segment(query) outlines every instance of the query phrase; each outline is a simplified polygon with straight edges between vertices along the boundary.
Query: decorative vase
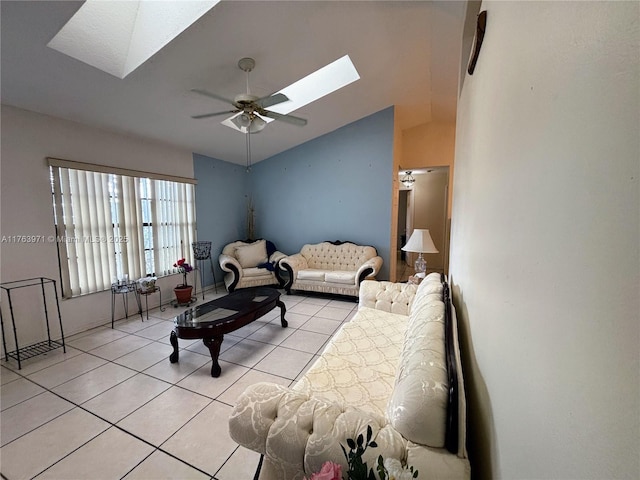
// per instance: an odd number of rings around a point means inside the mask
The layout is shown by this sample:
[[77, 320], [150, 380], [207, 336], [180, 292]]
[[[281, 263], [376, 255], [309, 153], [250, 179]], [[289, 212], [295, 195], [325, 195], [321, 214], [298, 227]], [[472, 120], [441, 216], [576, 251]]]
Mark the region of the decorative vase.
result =
[[174, 292], [178, 303], [181, 304], [187, 304], [191, 302], [191, 296], [193, 287], [189, 285], [184, 286], [178, 286], [174, 288]]

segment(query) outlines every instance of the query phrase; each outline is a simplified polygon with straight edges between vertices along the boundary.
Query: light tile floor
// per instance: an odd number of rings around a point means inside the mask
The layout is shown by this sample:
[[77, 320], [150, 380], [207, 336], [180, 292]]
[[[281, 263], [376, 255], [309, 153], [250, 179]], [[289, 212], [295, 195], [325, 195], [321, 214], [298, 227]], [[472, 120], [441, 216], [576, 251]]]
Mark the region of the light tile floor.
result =
[[[252, 479], [260, 456], [238, 445], [229, 437], [227, 419], [239, 394], [250, 384], [264, 380], [290, 386], [315, 360], [332, 334], [355, 314], [357, 302], [316, 297], [286, 294], [280, 296], [287, 308], [288, 329], [279, 325], [279, 308], [224, 338], [220, 358], [222, 373], [218, 379], [210, 376], [211, 361], [208, 350], [200, 340], [190, 341], [179, 340], [180, 358], [178, 364], [171, 364], [168, 358], [172, 350], [169, 339], [174, 316], [183, 311], [169, 306], [163, 313], [158, 309], [149, 312], [149, 319], [142, 322], [137, 316], [117, 321], [112, 331], [109, 324], [66, 338], [66, 354], [60, 349], [24, 361], [19, 371], [15, 361], [0, 361], [0, 474], [7, 480], [30, 478], [64, 480], [75, 479], [198, 479], [237, 480]], [[223, 294], [207, 293], [204, 302]]]

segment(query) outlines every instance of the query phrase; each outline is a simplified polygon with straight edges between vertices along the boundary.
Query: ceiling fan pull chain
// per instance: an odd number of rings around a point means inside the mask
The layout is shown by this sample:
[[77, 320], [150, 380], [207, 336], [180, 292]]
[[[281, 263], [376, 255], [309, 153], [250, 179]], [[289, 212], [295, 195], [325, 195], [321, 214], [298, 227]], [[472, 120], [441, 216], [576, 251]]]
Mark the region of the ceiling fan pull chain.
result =
[[250, 135], [250, 131], [248, 127], [247, 126], [246, 137], [246, 145], [247, 161], [246, 170], [248, 173], [251, 169], [251, 156]]

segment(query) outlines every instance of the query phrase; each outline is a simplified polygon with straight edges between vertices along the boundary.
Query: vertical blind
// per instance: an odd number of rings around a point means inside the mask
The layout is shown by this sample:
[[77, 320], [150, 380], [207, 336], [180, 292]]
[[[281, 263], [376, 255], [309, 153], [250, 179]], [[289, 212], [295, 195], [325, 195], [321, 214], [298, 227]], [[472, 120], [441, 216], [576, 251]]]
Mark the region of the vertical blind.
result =
[[181, 181], [143, 176], [143, 172], [136, 172], [48, 158], [50, 167], [54, 209], [63, 293], [66, 298], [109, 289], [112, 282], [126, 275], [133, 280], [152, 274], [160, 276], [175, 273], [174, 263], [183, 256], [191, 263], [191, 244], [195, 239], [195, 188], [192, 180]]

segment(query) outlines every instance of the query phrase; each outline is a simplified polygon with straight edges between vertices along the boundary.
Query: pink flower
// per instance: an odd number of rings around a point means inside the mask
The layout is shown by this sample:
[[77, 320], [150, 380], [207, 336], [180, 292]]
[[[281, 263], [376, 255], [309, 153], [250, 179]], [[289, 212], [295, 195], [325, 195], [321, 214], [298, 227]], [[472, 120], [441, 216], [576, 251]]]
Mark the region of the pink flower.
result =
[[320, 472], [314, 473], [308, 480], [341, 480], [342, 478], [341, 465], [334, 463], [330, 461], [326, 461], [322, 466]]

